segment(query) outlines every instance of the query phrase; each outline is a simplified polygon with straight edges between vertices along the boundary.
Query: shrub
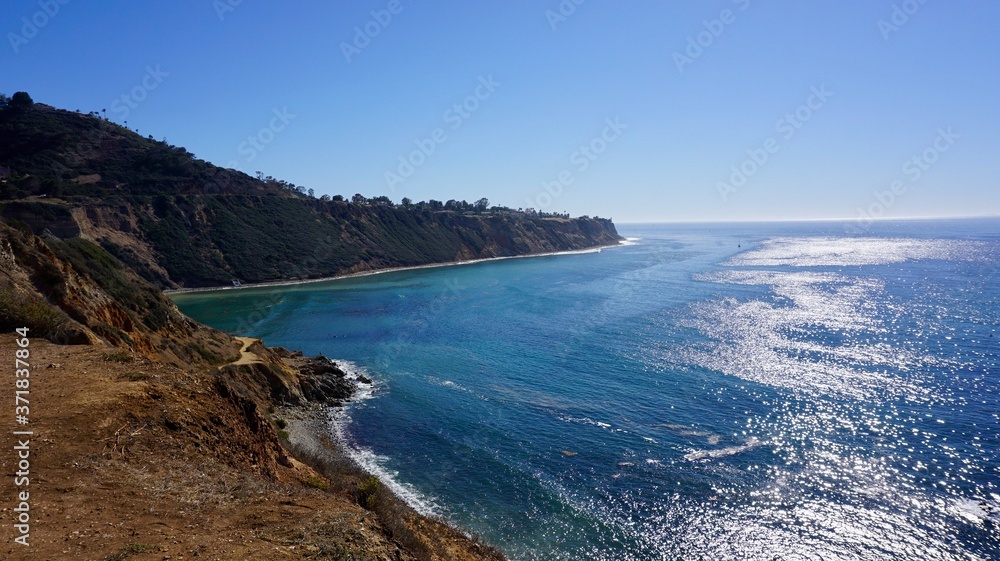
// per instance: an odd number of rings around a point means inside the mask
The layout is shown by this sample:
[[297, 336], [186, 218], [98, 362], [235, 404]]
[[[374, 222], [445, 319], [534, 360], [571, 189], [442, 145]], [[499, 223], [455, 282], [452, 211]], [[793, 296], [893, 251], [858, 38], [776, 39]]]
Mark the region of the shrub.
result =
[[33, 336], [38, 336], [50, 338], [58, 334], [66, 319], [65, 315], [57, 308], [30, 295], [21, 294], [5, 289], [0, 288], [0, 330], [5, 332], [22, 327], [28, 327]]
[[221, 357], [200, 344], [192, 342], [188, 344], [189, 348], [208, 363], [214, 365], [222, 363], [226, 361]]
[[359, 485], [359, 494], [358, 501], [359, 505], [368, 510], [374, 510], [377, 505], [377, 496], [380, 486], [380, 482], [376, 476], [370, 476]]
[[329, 481], [322, 477], [318, 476], [312, 476], [304, 480], [304, 484], [310, 487], [318, 489], [325, 491], [330, 491], [331, 487]]
[[125, 350], [111, 353], [105, 355], [105, 361], [111, 362], [124, 363], [129, 363], [134, 361], [134, 357], [131, 352]]

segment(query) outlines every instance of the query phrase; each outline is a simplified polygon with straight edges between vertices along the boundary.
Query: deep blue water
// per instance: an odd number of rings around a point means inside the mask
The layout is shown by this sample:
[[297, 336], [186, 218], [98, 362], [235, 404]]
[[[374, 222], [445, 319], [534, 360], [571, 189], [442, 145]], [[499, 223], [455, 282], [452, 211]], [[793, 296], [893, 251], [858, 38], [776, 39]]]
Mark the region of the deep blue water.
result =
[[346, 440], [355, 457], [423, 511], [432, 511], [497, 545], [513, 559], [998, 559], [1000, 549], [1000, 220], [879, 222], [863, 236], [845, 236], [843, 223], [621, 226], [635, 244], [591, 253], [523, 259], [393, 273], [290, 287], [177, 296], [176, 302], [187, 315], [219, 328], [260, 337], [268, 343], [344, 359], [376, 380], [374, 392], [332, 416], [332, 428]]

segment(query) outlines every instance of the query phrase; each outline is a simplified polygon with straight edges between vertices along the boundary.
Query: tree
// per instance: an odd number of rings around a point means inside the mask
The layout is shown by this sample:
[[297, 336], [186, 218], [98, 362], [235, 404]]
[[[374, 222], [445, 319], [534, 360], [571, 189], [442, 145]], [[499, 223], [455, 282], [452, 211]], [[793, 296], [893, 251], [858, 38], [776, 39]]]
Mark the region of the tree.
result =
[[315, 198], [315, 193], [314, 189], [310, 188], [309, 188], [307, 192], [308, 196], [311, 198]]
[[326, 194], [323, 194], [320, 198], [320, 200], [326, 202], [331, 201], [331, 199], [330, 195]]
[[367, 202], [367, 198], [362, 195], [358, 193], [353, 196], [351, 202], [355, 204], [359, 204], [359, 205], [368, 203]]
[[28, 93], [20, 91], [13, 94], [9, 99], [7, 106], [9, 109], [20, 112], [22, 111], [26, 111], [31, 108], [34, 102]]
[[345, 201], [345, 198], [341, 195], [337, 194], [339, 195], [335, 195], [332, 197], [332, 201], [337, 202], [341, 202]]
[[403, 207], [408, 208], [412, 205], [412, 199], [408, 198], [409, 197], [406, 197], [402, 198], [401, 203]]
[[481, 198], [474, 203], [474, 208], [477, 213], [481, 213], [485, 211], [489, 206], [489, 202], [487, 198]]
[[441, 201], [431, 199], [427, 202], [429, 206], [432, 211], [438, 211], [442, 209], [443, 205]]

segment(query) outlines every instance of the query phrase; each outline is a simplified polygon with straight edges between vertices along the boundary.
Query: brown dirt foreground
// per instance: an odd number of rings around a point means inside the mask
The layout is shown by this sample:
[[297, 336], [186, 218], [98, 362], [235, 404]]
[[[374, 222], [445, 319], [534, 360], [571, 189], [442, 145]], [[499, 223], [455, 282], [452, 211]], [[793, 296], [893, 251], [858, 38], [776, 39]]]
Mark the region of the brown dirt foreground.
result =
[[[30, 344], [30, 422], [22, 427], [15, 422], [15, 337], [3, 334], [0, 338], [0, 472], [0, 558], [7, 560], [324, 559], [402, 560], [503, 559], [499, 554], [434, 520], [420, 517], [381, 489], [362, 491], [364, 475], [337, 455], [331, 444], [318, 431], [320, 410], [283, 410], [270, 415], [276, 423], [279, 415], [288, 416], [284, 444], [316, 469], [293, 458], [270, 474], [247, 442], [252, 441], [245, 417], [215, 391], [214, 373], [174, 367], [102, 346], [58, 346], [33, 338]], [[16, 430], [30, 430], [29, 486], [16, 487], [18, 466]], [[29, 491], [30, 530], [27, 547], [17, 543], [18, 492]]]

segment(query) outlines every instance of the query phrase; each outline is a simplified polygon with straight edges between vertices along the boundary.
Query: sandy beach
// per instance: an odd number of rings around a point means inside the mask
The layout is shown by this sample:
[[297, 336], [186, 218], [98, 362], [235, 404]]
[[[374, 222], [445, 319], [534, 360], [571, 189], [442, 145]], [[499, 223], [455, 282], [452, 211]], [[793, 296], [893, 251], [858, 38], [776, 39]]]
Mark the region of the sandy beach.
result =
[[601, 246], [586, 249], [512, 256], [506, 256], [409, 266], [378, 269], [312, 279], [271, 281], [259, 283], [244, 283], [237, 286], [224, 286], [174, 289], [164, 290], [163, 293], [169, 296], [185, 294], [258, 288], [266, 288], [316, 283], [362, 277], [394, 272], [455, 266], [472, 265], [496, 261], [580, 254], [597, 253], [604, 249], [620, 247], [630, 244], [623, 242], [618, 244]]

